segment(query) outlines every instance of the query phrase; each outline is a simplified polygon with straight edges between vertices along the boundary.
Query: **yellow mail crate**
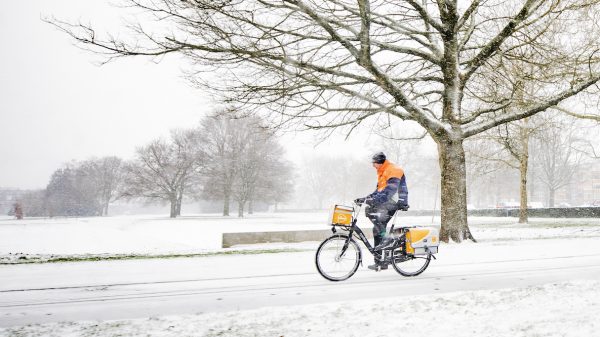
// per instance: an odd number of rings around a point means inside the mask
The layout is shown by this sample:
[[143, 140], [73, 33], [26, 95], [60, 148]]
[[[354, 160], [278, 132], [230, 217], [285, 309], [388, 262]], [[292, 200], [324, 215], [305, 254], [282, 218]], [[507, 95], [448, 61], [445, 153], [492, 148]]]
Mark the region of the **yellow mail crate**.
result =
[[333, 225], [350, 226], [352, 221], [353, 207], [349, 206], [335, 205], [332, 213], [331, 222]]
[[410, 228], [406, 235], [406, 252], [410, 254], [419, 255], [434, 254], [438, 252], [439, 240], [439, 231], [435, 228]]

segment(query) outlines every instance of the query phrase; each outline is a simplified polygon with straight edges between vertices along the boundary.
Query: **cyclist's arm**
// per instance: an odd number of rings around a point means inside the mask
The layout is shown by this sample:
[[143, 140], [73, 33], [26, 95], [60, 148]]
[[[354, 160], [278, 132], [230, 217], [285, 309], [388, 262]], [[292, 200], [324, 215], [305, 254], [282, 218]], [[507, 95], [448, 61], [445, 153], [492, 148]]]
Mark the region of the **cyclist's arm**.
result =
[[374, 204], [382, 204], [391, 200], [393, 195], [398, 192], [400, 185], [400, 178], [390, 178], [387, 182], [386, 187], [381, 191], [376, 191], [368, 196], [372, 199]]

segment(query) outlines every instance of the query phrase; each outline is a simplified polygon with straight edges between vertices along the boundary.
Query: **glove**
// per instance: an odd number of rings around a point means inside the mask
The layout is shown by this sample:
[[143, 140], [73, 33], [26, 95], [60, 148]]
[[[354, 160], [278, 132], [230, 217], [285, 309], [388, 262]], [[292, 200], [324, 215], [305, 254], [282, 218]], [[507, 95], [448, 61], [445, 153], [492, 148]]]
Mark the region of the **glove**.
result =
[[375, 203], [373, 198], [367, 197], [369, 198], [365, 198], [365, 203], [370, 206], [371, 206]]
[[364, 203], [366, 198], [362, 197], [364, 198], [358, 198], [354, 200], [354, 204], [355, 203], [359, 205]]

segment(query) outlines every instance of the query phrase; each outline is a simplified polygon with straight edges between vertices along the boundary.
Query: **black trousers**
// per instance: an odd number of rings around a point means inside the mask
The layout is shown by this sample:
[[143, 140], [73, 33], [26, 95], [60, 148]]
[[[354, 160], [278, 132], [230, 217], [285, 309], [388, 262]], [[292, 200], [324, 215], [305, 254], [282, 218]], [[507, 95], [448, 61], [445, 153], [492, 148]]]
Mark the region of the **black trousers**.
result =
[[373, 224], [373, 228], [374, 246], [379, 245], [386, 233], [386, 227], [388, 223], [394, 214], [398, 206], [394, 203], [385, 203], [379, 205], [367, 206], [365, 210], [366, 215]]

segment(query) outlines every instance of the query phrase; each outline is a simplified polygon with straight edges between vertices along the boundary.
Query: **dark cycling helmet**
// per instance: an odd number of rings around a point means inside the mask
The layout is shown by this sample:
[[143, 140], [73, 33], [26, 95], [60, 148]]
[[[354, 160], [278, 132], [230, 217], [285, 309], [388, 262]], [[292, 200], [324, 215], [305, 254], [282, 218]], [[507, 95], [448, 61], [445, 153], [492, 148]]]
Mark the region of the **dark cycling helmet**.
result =
[[382, 164], [384, 163], [386, 159], [386, 155], [382, 152], [376, 152], [372, 157], [372, 163]]

